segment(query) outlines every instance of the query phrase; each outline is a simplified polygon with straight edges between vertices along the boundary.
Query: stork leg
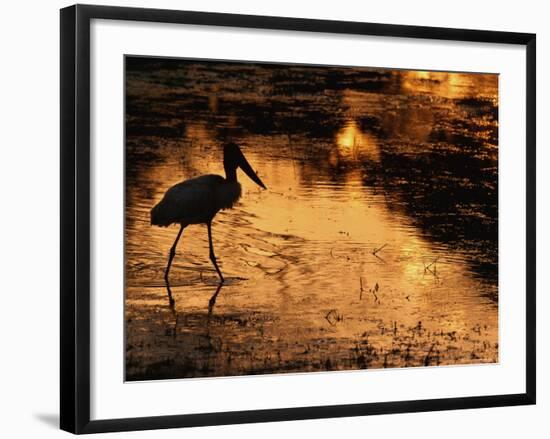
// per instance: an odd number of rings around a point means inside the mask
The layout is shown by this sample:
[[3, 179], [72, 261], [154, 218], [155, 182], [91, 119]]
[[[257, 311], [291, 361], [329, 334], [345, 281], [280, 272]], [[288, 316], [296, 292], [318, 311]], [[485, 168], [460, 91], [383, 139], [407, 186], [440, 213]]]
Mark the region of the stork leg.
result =
[[208, 235], [209, 243], [210, 259], [214, 266], [220, 278], [221, 283], [225, 282], [224, 281], [224, 278], [218, 266], [216, 258], [214, 252], [212, 240], [211, 226], [211, 222], [207, 222]]
[[182, 224], [180, 229], [174, 242], [170, 250], [169, 255], [168, 263], [166, 268], [164, 277], [169, 298], [170, 306], [174, 306], [174, 301], [170, 287], [169, 282], [169, 273], [172, 262], [175, 256], [176, 248], [178, 242], [181, 236], [185, 226]]

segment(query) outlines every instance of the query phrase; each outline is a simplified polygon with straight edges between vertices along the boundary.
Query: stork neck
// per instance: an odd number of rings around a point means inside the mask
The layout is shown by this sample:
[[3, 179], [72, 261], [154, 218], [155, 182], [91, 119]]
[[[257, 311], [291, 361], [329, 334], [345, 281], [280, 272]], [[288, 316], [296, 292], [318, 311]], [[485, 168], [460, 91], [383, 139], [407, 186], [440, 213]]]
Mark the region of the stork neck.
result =
[[237, 180], [236, 167], [225, 166], [225, 168], [226, 180], [229, 182], [236, 182]]

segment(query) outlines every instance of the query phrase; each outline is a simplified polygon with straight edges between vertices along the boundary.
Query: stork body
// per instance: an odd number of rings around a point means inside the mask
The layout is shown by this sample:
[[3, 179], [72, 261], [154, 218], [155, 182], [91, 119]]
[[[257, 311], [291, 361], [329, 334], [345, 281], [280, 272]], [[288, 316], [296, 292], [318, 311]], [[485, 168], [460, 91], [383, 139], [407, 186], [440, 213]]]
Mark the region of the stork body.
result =
[[212, 220], [219, 210], [232, 208], [241, 196], [241, 186], [237, 179], [236, 168], [240, 167], [252, 180], [265, 189], [264, 184], [256, 174], [236, 144], [231, 143], [224, 146], [224, 166], [226, 177], [212, 174], [204, 175], [181, 182], [168, 189], [162, 199], [151, 211], [151, 225], [166, 227], [172, 224], [180, 224], [180, 229], [170, 250], [168, 262], [165, 272], [165, 281], [171, 306], [174, 302], [169, 283], [169, 271], [174, 258], [177, 245], [185, 227], [191, 224], [203, 224], [207, 225], [210, 254], [210, 258], [218, 274], [221, 283], [225, 282], [224, 278], [218, 266], [213, 247], [211, 228]]
[[212, 220], [219, 210], [231, 208], [241, 197], [241, 184], [237, 181], [229, 181], [219, 175], [209, 174], [190, 179], [177, 184], [167, 190], [163, 198], [151, 211], [151, 224], [164, 227], [174, 224], [205, 224]]

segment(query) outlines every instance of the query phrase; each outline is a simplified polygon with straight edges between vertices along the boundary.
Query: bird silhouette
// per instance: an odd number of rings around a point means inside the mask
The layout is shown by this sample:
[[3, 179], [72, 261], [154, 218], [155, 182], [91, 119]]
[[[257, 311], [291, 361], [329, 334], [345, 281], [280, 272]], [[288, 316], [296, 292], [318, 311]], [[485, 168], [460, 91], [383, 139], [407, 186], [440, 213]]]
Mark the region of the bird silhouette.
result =
[[164, 277], [168, 294], [170, 305], [174, 304], [169, 282], [169, 276], [170, 268], [176, 252], [176, 248], [185, 227], [192, 224], [203, 224], [207, 226], [209, 246], [209, 256], [220, 279], [220, 283], [224, 283], [224, 277], [219, 267], [215, 256], [212, 239], [212, 220], [219, 210], [232, 208], [241, 196], [241, 186], [237, 179], [237, 168], [241, 168], [251, 180], [264, 189], [266, 187], [250, 165], [238, 145], [234, 143], [226, 143], [224, 147], [224, 154], [223, 161], [225, 173], [225, 178], [219, 175], [212, 174], [204, 175], [189, 179], [175, 185], [167, 190], [161, 201], [151, 209], [151, 225], [166, 227], [172, 224], [179, 224], [180, 228], [170, 251]]

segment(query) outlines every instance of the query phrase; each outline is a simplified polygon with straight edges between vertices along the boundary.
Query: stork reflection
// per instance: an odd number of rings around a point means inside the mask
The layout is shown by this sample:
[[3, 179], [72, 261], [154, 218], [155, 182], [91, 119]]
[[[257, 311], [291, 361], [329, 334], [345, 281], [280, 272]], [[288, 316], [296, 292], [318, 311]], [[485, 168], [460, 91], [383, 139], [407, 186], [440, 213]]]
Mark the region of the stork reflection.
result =
[[220, 282], [217, 287], [214, 293], [211, 297], [209, 301], [208, 308], [208, 314], [209, 318], [212, 315], [214, 307], [215, 306], [218, 295], [223, 285], [224, 284]]

